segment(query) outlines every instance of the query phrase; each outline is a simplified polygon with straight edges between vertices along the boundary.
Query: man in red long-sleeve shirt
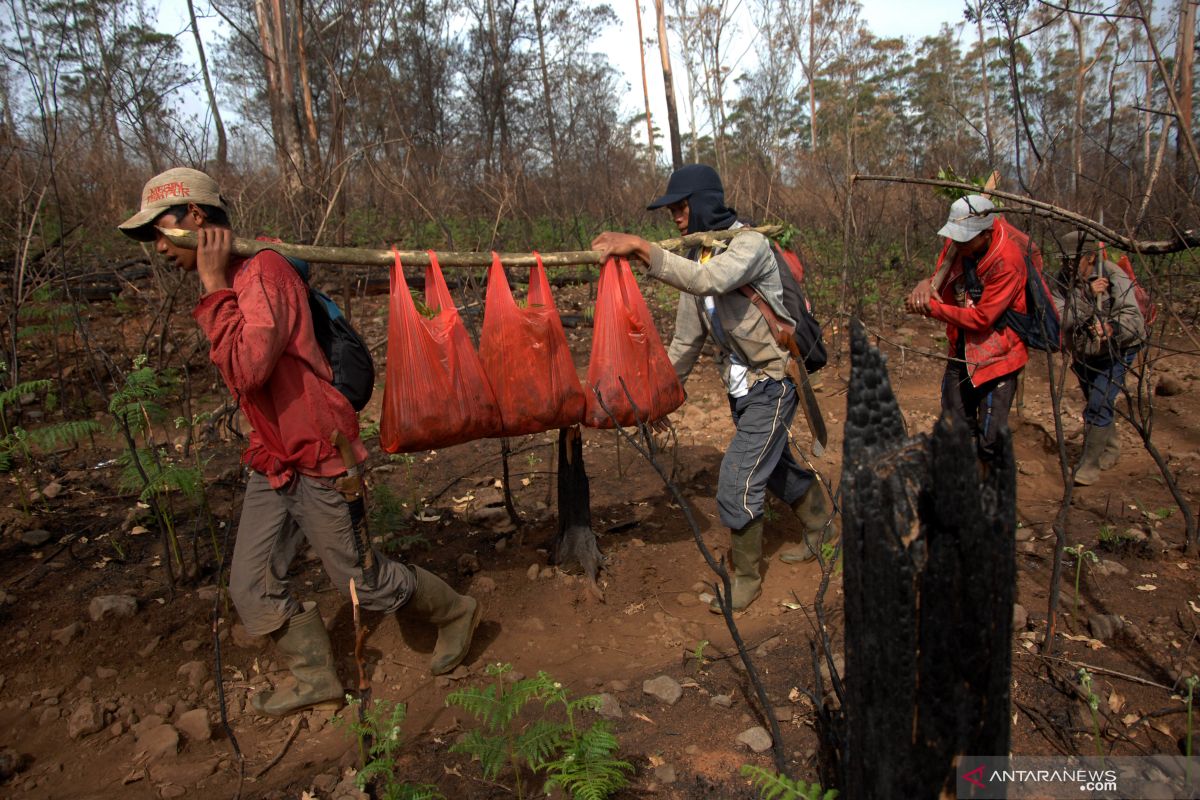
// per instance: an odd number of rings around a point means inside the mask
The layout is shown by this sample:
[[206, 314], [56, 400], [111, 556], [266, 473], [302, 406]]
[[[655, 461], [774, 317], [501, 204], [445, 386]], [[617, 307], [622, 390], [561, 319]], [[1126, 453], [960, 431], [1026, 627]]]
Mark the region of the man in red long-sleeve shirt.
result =
[[907, 310], [943, 321], [947, 326], [950, 359], [942, 381], [941, 408], [964, 417], [975, 438], [982, 463], [987, 464], [997, 456], [996, 446], [999, 429], [1006, 425], [1020, 372], [1028, 360], [1026, 345], [1011, 327], [996, 324], [1007, 309], [1025, 313], [1026, 248], [1030, 246], [1027, 237], [996, 214], [993, 202], [979, 195], [967, 195], [952, 204], [947, 222], [937, 233], [949, 240], [938, 262], [939, 269], [947, 257], [954, 259], [936, 292], [931, 278], [921, 281], [906, 300]]
[[[345, 464], [333, 440], [344, 436], [358, 464], [367, 458], [352, 405], [332, 384], [332, 370], [314, 334], [306, 285], [289, 261], [270, 250], [246, 259], [230, 256], [232, 238], [226, 205], [214, 180], [202, 172], [178, 167], [154, 177], [144, 187], [140, 211], [118, 227], [133, 239], [154, 243], [157, 251], [182, 270], [197, 272], [204, 292], [192, 314], [211, 342], [210, 356], [253, 428], [243, 460], [251, 468], [233, 554], [229, 588], [240, 617], [250, 635], [271, 635], [296, 680], [294, 686], [256, 694], [251, 701], [260, 713], [279, 716], [316, 704], [340, 700], [345, 695], [334, 666], [329, 638], [315, 603], [298, 603], [287, 590], [286, 571], [293, 519], [320, 559], [333, 584], [346, 596], [352, 578], [363, 608], [387, 612], [401, 611], [439, 627], [431, 669], [435, 675], [450, 671], [466, 657], [482, 607], [420, 567], [408, 567], [374, 552], [377, 570], [373, 580], [364, 575], [364, 556], [354, 535], [348, 506], [336, 483], [354, 464]], [[174, 245], [155, 228], [194, 230], [199, 238], [196, 251]]]

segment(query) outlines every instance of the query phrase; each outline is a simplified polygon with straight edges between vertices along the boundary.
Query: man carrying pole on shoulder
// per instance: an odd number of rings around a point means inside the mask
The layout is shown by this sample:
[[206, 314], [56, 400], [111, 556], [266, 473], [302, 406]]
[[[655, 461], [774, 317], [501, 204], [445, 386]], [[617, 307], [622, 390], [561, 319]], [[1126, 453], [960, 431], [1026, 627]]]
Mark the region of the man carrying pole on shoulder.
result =
[[[268, 249], [246, 259], [230, 257], [232, 236], [227, 207], [215, 180], [200, 171], [176, 167], [150, 179], [143, 190], [140, 210], [118, 227], [132, 239], [154, 243], [156, 250], [181, 270], [197, 273], [204, 293], [191, 313], [210, 341], [210, 357], [253, 428], [243, 460], [250, 468], [232, 559], [229, 593], [249, 635], [270, 635], [296, 681], [294, 686], [255, 694], [251, 703], [262, 715], [281, 716], [313, 705], [341, 701], [344, 688], [336, 673], [330, 641], [315, 602], [298, 603], [287, 588], [286, 573], [293, 519], [320, 559], [332, 583], [347, 597], [352, 578], [364, 609], [401, 613], [437, 626], [438, 634], [430, 670], [436, 675], [449, 671], [466, 658], [482, 607], [421, 567], [410, 567], [388, 559], [356, 536], [344, 490], [366, 457], [354, 408], [332, 383], [332, 369], [317, 340], [309, 307], [307, 286], [288, 260]], [[173, 245], [157, 228], [175, 228], [196, 232], [199, 246], [194, 250]]]
[[1006, 425], [1020, 372], [1028, 361], [1027, 347], [1013, 327], [998, 324], [1007, 310], [1025, 313], [1026, 265], [1024, 247], [1029, 245], [1026, 237], [997, 215], [993, 202], [980, 195], [967, 195], [952, 203], [948, 218], [938, 234], [946, 239], [935, 277], [921, 281], [906, 299], [906, 310], [946, 322], [950, 358], [941, 384], [941, 404], [943, 411], [950, 411], [964, 418], [974, 437], [981, 462], [986, 467], [996, 459], [998, 431]]
[[[815, 559], [830, 523], [829, 505], [819, 480], [795, 460], [789, 447], [788, 432], [797, 404], [797, 388], [787, 369], [792, 355], [776, 341], [766, 314], [795, 325], [784, 306], [778, 265], [768, 240], [756, 231], [738, 235], [722, 250], [703, 248], [694, 260], [669, 253], [637, 236], [605, 231], [591, 243], [604, 256], [633, 256], [647, 265], [648, 275], [680, 290], [674, 335], [667, 352], [681, 382], [686, 380], [710, 336], [716, 347], [736, 431], [722, 460], [716, 498], [722, 523], [731, 529], [733, 574], [731, 604], [734, 611], [744, 611], [761, 593], [760, 563], [762, 554], [765, 493], [768, 489], [792, 508], [802, 521], [804, 544], [781, 557], [789, 561]], [[735, 211], [727, 207], [719, 174], [709, 166], [694, 163], [672, 173], [665, 194], [647, 207], [651, 210], [666, 207], [681, 234], [723, 230], [740, 226]], [[761, 311], [751, 294], [770, 307]], [[722, 612], [715, 599], [709, 610]]]

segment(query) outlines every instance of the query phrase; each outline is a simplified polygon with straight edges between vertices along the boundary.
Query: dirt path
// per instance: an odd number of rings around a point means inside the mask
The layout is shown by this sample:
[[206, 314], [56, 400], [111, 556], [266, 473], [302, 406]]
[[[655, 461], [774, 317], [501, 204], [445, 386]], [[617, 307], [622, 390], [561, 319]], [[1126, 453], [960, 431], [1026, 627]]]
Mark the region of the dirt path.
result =
[[[408, 778], [436, 783], [448, 798], [510, 797], [509, 790], [483, 780], [478, 764], [448, 749], [474, 721], [443, 703], [449, 691], [485, 682], [485, 665], [502, 661], [527, 676], [544, 670], [578, 694], [604, 692], [614, 697], [622, 714], [612, 720], [624, 755], [638, 767], [632, 789], [619, 797], [754, 797], [737, 768], [746, 762], [770, 767], [769, 754], [753, 754], [736, 736], [761, 722], [723, 622], [700, 602], [711, 576], [680, 514], [654, 472], [611, 432], [587, 431], [585, 455], [591, 482], [594, 525], [607, 560], [602, 579], [605, 602], [595, 601], [580, 579], [547, 566], [546, 546], [553, 536], [553, 433], [514, 442], [513, 478], [518, 509], [527, 520], [520, 532], [504, 531], [494, 511], [499, 443], [480, 442], [384, 463], [374, 474], [377, 499], [386, 485], [411, 560], [439, 573], [485, 602], [485, 618], [467, 663], [449, 678], [431, 679], [425, 666], [433, 643], [428, 632], [374, 617], [367, 652], [376, 696], [408, 704], [402, 765]], [[13, 488], [0, 566], [4, 590], [0, 611], [9, 645], [0, 656], [0, 745], [27, 756], [27, 765], [2, 788], [11, 797], [232, 797], [237, 782], [228, 742], [218, 726], [197, 723], [196, 708], [217, 720], [209, 616], [215, 591], [210, 584], [181, 590], [169, 599], [150, 535], [130, 536], [129, 501], [113, 492], [114, 472], [90, 454], [61, 469], [62, 492], [35, 521], [24, 518]], [[1179, 676], [1199, 672], [1197, 563], [1178, 554], [1183, 529], [1150, 459], [1125, 431], [1122, 462], [1095, 486], [1077, 491], [1070, 536], [1103, 560], [1083, 570], [1076, 615], [1073, 562], [1064, 578], [1061, 661], [1048, 663], [1031, 653], [1043, 633], [1053, 543], [1049, 525], [1062, 495], [1043, 370], [1032, 368], [1014, 430], [1019, 470], [1019, 599], [1027, 620], [1014, 637], [1014, 752], [1046, 754], [1090, 747], [1082, 706], [1048, 681], [1047, 669], [1070, 681], [1081, 662], [1093, 665], [1117, 752], [1174, 752], [1185, 721], [1175, 689]], [[820, 575], [817, 565], [789, 566], [772, 557], [794, 537], [795, 520], [778, 502], [768, 516], [764, 595], [738, 622], [745, 639], [753, 646], [779, 716], [793, 775], [814, 778], [813, 707], [793, 688], [812, 686], [811, 609]], [[714, 368], [705, 360], [687, 387], [691, 399], [677, 415], [677, 475], [713, 549], [727, 546], [713, 500], [720, 456], [733, 428]], [[276, 766], [244, 786], [243, 797], [349, 796], [341, 779], [357, 757], [350, 738], [322, 712], [309, 712]], [[270, 648], [244, 637], [229, 610], [220, 624], [231, 722], [252, 775], [280, 752], [294, 721], [269, 721], [244, 713], [250, 693], [283, 676]], [[890, 370], [911, 434], [929, 431], [936, 417], [942, 364], [913, 350], [941, 351], [935, 324], [907, 321], [889, 335]], [[1178, 359], [1168, 367], [1186, 392], [1159, 400], [1156, 436], [1190, 495], [1196, 493], [1200, 439], [1189, 415], [1195, 409], [1196, 364]], [[339, 671], [349, 686], [354, 674], [349, 609], [312, 560], [300, 559], [292, 577], [295, 591], [318, 602], [333, 631]], [[839, 477], [847, 360], [824, 372], [820, 397], [831, 433], [828, 454], [814, 465], [836, 486]], [[138, 604], [132, 615], [91, 619], [88, 604], [101, 595], [131, 595]], [[669, 706], [643, 693], [642, 681], [664, 674], [682, 684], [682, 698]], [[240, 494], [235, 480], [212, 488], [217, 515], [228, 520]], [[835, 575], [826, 598], [835, 635], [840, 625], [840, 578]], [[215, 477], [235, 464], [237, 446], [229, 443], [207, 469]], [[19, 540], [33, 523], [46, 525], [50, 541], [35, 548]], [[1108, 532], [1139, 531], [1139, 541], [1101, 547], [1101, 528]], [[427, 523], [410, 520], [412, 507], [439, 490]], [[1088, 618], [1119, 614], [1102, 643]], [[106, 533], [126, 543], [123, 564], [99, 537]], [[587, 334], [571, 332], [585, 364]], [[1080, 403], [1068, 389], [1071, 430]], [[804, 442], [802, 422], [792, 430]]]

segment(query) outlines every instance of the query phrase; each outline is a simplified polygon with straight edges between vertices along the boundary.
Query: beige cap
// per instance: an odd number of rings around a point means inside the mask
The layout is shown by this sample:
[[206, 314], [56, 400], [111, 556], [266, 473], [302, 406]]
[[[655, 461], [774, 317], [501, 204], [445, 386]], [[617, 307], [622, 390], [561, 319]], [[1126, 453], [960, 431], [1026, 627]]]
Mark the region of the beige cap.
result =
[[220, 208], [228, 214], [228, 208], [220, 194], [217, 182], [207, 174], [190, 168], [173, 168], [153, 177], [145, 185], [142, 192], [140, 211], [117, 227], [125, 234], [140, 241], [153, 241], [155, 233], [150, 223], [167, 210], [176, 206], [192, 203]]
[[1073, 259], [1078, 255], [1084, 255], [1100, 251], [1100, 243], [1097, 238], [1082, 230], [1068, 232], [1062, 239], [1062, 249], [1064, 257]]

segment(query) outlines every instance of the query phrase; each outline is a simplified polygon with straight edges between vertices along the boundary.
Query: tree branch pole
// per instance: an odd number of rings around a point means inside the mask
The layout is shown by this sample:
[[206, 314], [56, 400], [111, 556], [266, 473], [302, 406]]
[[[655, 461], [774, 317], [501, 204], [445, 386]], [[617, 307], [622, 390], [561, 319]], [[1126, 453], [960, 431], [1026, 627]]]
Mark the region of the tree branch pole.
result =
[[855, 174], [851, 181], [880, 181], [954, 188], [987, 195], [1022, 204], [1056, 218], [1072, 223], [1120, 249], [1145, 255], [1160, 255], [1183, 251], [1200, 245], [1200, 237], [1194, 231], [1180, 231], [1176, 238], [1167, 240], [1136, 240], [1115, 231], [1090, 218], [1054, 205], [1012, 193], [994, 189], [984, 189], [976, 185], [960, 182], [901, 176], [888, 176]]
[[[429, 251], [352, 248], [281, 243], [234, 237], [230, 254], [242, 257], [250, 257], [264, 250], [271, 250], [286, 256], [317, 263], [366, 266], [391, 266], [397, 254], [404, 266], [429, 266], [430, 260]], [[697, 233], [653, 242], [664, 250], [678, 250], [700, 246], [710, 246], [713, 242], [727, 240], [745, 232], [756, 232], [768, 237], [778, 235], [784, 229], [778, 224], [729, 230]], [[434, 252], [441, 267], [446, 268], [485, 267], [492, 265], [492, 252]], [[596, 264], [602, 263], [599, 250], [540, 253], [541, 262], [546, 266], [562, 266]], [[192, 249], [197, 247], [196, 232], [159, 228], [161, 232], [176, 246]], [[501, 263], [511, 267], [533, 266], [538, 262], [535, 253], [499, 253]]]

